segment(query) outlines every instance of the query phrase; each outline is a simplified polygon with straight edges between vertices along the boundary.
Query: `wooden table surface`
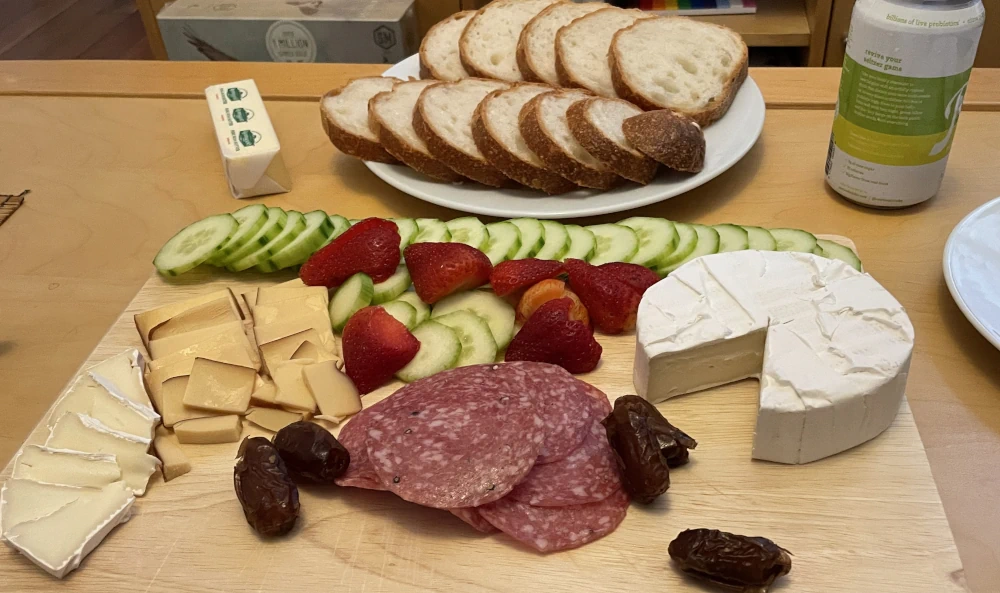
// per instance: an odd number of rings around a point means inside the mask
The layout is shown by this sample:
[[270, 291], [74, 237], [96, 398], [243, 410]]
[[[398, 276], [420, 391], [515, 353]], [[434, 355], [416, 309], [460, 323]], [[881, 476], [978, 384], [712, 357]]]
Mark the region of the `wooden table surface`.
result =
[[[0, 459], [5, 463], [149, 275], [152, 255], [179, 227], [203, 216], [243, 206], [228, 195], [201, 92], [209, 84], [254, 77], [265, 97], [296, 185], [292, 193], [265, 198], [267, 204], [305, 209], [321, 208], [348, 216], [386, 215], [454, 217], [456, 213], [415, 200], [384, 185], [357, 162], [337, 154], [320, 132], [314, 100], [349, 77], [379, 72], [378, 66], [319, 65], [56, 62], [0, 62], [0, 194], [32, 190], [24, 206], [0, 228]], [[686, 221], [790, 226], [849, 236], [857, 243], [867, 269], [907, 307], [916, 329], [917, 341], [907, 393], [965, 569], [964, 578], [973, 592], [992, 593], [1000, 582], [1000, 409], [1000, 354], [972, 328], [949, 297], [941, 272], [941, 251], [951, 229], [968, 211], [1000, 194], [1000, 135], [1000, 71], [975, 71], [940, 195], [926, 204], [901, 211], [882, 212], [857, 207], [837, 198], [823, 183], [822, 172], [839, 72], [834, 70], [751, 70], [770, 107], [761, 140], [739, 165], [709, 184], [686, 195], [634, 212]], [[613, 215], [584, 220], [588, 223], [615, 220]]]

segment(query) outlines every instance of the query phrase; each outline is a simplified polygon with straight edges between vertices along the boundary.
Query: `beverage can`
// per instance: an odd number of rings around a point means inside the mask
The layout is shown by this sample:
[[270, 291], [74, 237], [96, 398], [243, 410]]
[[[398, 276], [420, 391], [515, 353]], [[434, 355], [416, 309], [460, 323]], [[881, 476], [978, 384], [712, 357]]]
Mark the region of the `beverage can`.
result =
[[892, 208], [911, 206], [933, 197], [940, 188], [986, 14], [980, 0], [857, 0], [852, 15], [825, 171], [828, 184], [845, 198], [871, 207]]

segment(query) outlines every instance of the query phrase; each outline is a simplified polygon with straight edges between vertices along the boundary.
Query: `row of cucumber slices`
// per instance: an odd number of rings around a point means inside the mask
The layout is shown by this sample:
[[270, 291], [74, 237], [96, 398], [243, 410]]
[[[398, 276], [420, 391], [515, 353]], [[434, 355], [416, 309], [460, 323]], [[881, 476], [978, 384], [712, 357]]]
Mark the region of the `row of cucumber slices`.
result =
[[[749, 249], [805, 252], [843, 261], [861, 271], [861, 262], [851, 249], [798, 229], [781, 228], [775, 229], [731, 224], [707, 225], [681, 223], [653, 217], [632, 217], [616, 223], [587, 226], [566, 225], [553, 221], [522, 218], [485, 224], [473, 216], [451, 220], [394, 218], [401, 237], [401, 247], [420, 242], [459, 242], [481, 249], [494, 264], [511, 259], [535, 258], [552, 260], [581, 259], [596, 265], [611, 262], [629, 262], [646, 266], [664, 276], [694, 258], [715, 253]], [[255, 269], [264, 273], [299, 266], [314, 252], [333, 240], [357, 221], [319, 211], [304, 213], [256, 204], [229, 214], [211, 216], [186, 227], [165, 243], [153, 261], [159, 273], [170, 276], [179, 275], [205, 263], [236, 271]]]

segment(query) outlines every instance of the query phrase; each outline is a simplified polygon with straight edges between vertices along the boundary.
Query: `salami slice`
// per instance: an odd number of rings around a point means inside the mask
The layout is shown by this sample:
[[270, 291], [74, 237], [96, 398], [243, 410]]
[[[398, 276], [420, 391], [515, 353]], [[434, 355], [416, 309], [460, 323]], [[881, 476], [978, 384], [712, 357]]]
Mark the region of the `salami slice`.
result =
[[335, 480], [336, 484], [343, 487], [353, 487], [376, 490], [384, 490], [388, 489], [379, 481], [374, 467], [369, 458], [366, 446], [366, 437], [371, 415], [371, 410], [367, 409], [360, 412], [348, 421], [341, 431], [338, 440], [350, 453], [350, 463], [345, 473]]
[[556, 462], [535, 466], [525, 479], [512, 490], [508, 498], [535, 506], [554, 507], [590, 503], [600, 501], [622, 488], [617, 463], [602, 423], [595, 422], [581, 446], [566, 458]]
[[533, 467], [546, 436], [545, 425], [536, 412], [533, 398], [524, 388], [523, 381], [515, 380], [509, 373], [499, 372], [505, 365], [477, 365], [446, 371], [407, 385], [385, 400], [387, 405], [372, 414], [367, 433], [367, 451], [380, 482], [403, 499], [426, 506], [445, 509], [478, 506], [498, 499], [508, 493]]
[[485, 519], [505, 533], [541, 552], [551, 552], [575, 548], [600, 538], [613, 531], [625, 517], [629, 500], [624, 491], [618, 490], [603, 500], [593, 503], [560, 507], [537, 507], [505, 497], [493, 503], [482, 506], [478, 510]]
[[494, 533], [499, 530], [483, 518], [476, 508], [462, 508], [448, 509], [451, 513], [481, 533]]

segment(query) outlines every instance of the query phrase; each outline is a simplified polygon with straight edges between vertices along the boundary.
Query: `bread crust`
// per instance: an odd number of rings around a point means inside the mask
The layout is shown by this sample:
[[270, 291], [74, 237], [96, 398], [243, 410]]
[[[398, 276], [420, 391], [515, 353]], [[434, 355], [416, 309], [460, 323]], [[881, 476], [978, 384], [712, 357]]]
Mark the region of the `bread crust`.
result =
[[510, 88], [492, 92], [479, 104], [474, 115], [472, 127], [473, 137], [479, 149], [489, 163], [514, 180], [526, 186], [540, 190], [550, 195], [561, 194], [578, 188], [575, 184], [555, 173], [546, 169], [524, 161], [520, 157], [504, 148], [495, 137], [488, 119], [484, 116], [486, 103], [497, 95], [522, 85], [539, 86], [533, 83], [518, 83]]
[[321, 98], [320, 103], [321, 120], [323, 128], [333, 145], [343, 153], [363, 160], [391, 164], [399, 163], [396, 159], [382, 147], [380, 143], [357, 135], [337, 125], [329, 115], [323, 104], [327, 98], [338, 96], [342, 91], [344, 87], [329, 91]]
[[520, 33], [516, 50], [516, 60], [523, 79], [528, 82], [543, 83], [548, 84], [536, 72], [531, 56], [527, 51], [527, 36], [530, 35], [536, 21], [553, 10], [553, 8], [562, 3], [555, 3], [545, 8], [533, 17], [525, 26]]
[[610, 170], [604, 171], [594, 168], [579, 161], [568, 154], [549, 136], [539, 116], [539, 104], [545, 97], [562, 91], [553, 91], [539, 95], [528, 102], [522, 109], [519, 115], [519, 128], [527, 144], [545, 164], [548, 169], [581, 186], [597, 189], [609, 189], [619, 184], [623, 179]]
[[643, 153], [673, 170], [695, 173], [701, 171], [704, 165], [705, 151], [705, 139], [702, 129], [693, 119], [666, 109], [647, 112], [628, 118], [623, 123], [623, 130], [630, 143]]
[[[435, 132], [433, 128], [427, 123], [424, 111], [424, 98], [426, 93], [439, 85], [432, 85], [423, 91], [416, 104], [413, 116], [413, 123], [416, 133], [426, 142], [430, 154], [457, 173], [486, 185], [496, 187], [506, 187], [512, 181], [500, 171], [485, 161], [473, 158], [461, 151]], [[443, 84], [458, 84], [456, 83], [439, 83]]]
[[384, 91], [373, 96], [369, 101], [369, 115], [370, 127], [375, 130], [384, 149], [404, 164], [421, 173], [437, 180], [450, 183], [462, 181], [464, 178], [433, 157], [415, 148], [385, 125], [373, 107], [375, 103], [385, 96], [389, 95], [393, 91]]
[[435, 66], [432, 61], [428, 58], [426, 46], [427, 40], [433, 36], [436, 30], [452, 21], [462, 19], [477, 11], [468, 10], [459, 12], [452, 15], [432, 26], [428, 31], [421, 42], [419, 52], [420, 78], [425, 79], [431, 78], [436, 80], [453, 81], [449, 78], [446, 78]]
[[657, 162], [644, 154], [636, 155], [606, 136], [588, 117], [588, 110], [596, 101], [617, 101], [626, 102], [619, 99], [591, 98], [573, 104], [567, 112], [567, 118], [570, 129], [574, 137], [587, 151], [603, 164], [622, 177], [646, 186], [655, 177], [658, 166]]
[[[619, 37], [636, 26], [639, 22], [619, 31], [614, 35], [608, 57], [612, 76], [612, 83], [617, 94], [622, 98], [635, 104], [644, 110], [649, 111], [663, 109], [671, 109], [689, 117], [702, 126], [707, 126], [725, 115], [746, 78], [748, 71], [748, 48], [743, 41], [741, 59], [728, 80], [724, 83], [721, 93], [710, 101], [702, 110], [687, 110], [668, 105], [658, 103], [647, 97], [634, 85], [628, 79], [627, 74], [623, 72], [620, 63], [623, 57], [617, 47]], [[721, 28], [730, 31], [727, 27], [708, 23], [703, 24]], [[686, 17], [658, 17], [665, 19], [680, 19]]]

